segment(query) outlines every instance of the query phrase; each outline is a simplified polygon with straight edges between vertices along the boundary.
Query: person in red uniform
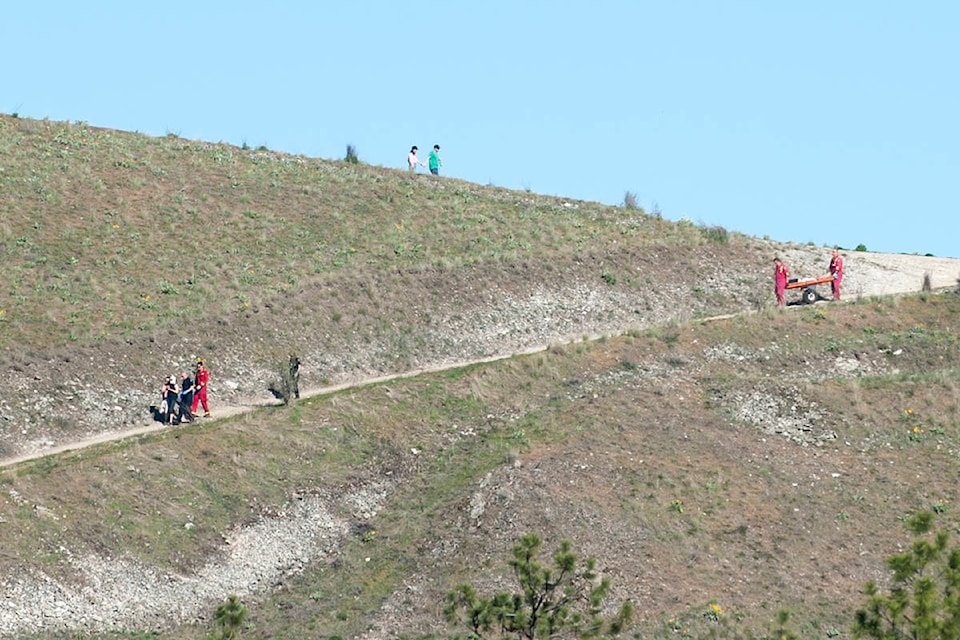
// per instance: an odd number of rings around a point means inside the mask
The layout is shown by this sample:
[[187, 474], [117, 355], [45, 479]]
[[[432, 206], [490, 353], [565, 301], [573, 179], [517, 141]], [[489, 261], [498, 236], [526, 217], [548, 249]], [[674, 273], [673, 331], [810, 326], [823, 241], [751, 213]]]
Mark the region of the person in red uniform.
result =
[[775, 292], [778, 305], [783, 306], [785, 303], [785, 292], [787, 281], [789, 277], [789, 271], [785, 264], [778, 258], [775, 258]]
[[829, 266], [829, 271], [833, 278], [832, 283], [832, 287], [833, 299], [839, 301], [840, 299], [840, 290], [843, 277], [843, 260], [837, 249], [834, 249]]
[[198, 407], [202, 403], [206, 418], [211, 416], [208, 406], [207, 393], [209, 375], [209, 371], [204, 365], [202, 359], [198, 359], [197, 368], [194, 384], [194, 396], [191, 408], [191, 414], [196, 415]]

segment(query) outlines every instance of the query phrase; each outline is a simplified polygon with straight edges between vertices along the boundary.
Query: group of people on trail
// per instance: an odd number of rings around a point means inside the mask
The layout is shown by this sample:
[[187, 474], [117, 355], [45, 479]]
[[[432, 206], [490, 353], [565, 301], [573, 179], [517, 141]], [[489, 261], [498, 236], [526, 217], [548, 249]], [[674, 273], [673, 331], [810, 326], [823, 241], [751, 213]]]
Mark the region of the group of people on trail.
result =
[[180, 379], [174, 374], [165, 378], [161, 391], [162, 397], [159, 413], [164, 423], [171, 425], [194, 421], [198, 408], [202, 406], [205, 417], [210, 417], [207, 395], [209, 378], [209, 371], [205, 366], [203, 360], [198, 358], [195, 374], [193, 378], [185, 371], [180, 374]]
[[439, 169], [442, 164], [439, 156], [440, 146], [435, 144], [428, 157], [428, 161], [426, 164], [417, 158], [417, 154], [418, 150], [418, 146], [413, 146], [410, 151], [407, 158], [408, 165], [408, 169], [411, 173], [415, 172], [418, 165], [422, 167], [427, 167], [432, 175], [439, 175]]
[[[164, 423], [172, 425], [193, 422], [197, 415], [198, 410], [201, 406], [205, 417], [211, 417], [208, 402], [208, 386], [210, 374], [202, 358], [198, 358], [195, 372], [193, 377], [186, 371], [181, 373], [179, 379], [176, 374], [165, 377], [161, 390], [162, 401], [155, 415]], [[300, 399], [300, 379], [303, 366], [300, 357], [292, 351], [289, 356], [290, 392], [294, 398]]]
[[[840, 293], [844, 270], [843, 258], [839, 255], [839, 249], [833, 249], [831, 260], [829, 264], [829, 272], [832, 278], [831, 283], [832, 293], [834, 301], [839, 301], [841, 297]], [[790, 276], [789, 269], [779, 258], [775, 258], [775, 293], [778, 305], [782, 306], [785, 305], [785, 292]]]

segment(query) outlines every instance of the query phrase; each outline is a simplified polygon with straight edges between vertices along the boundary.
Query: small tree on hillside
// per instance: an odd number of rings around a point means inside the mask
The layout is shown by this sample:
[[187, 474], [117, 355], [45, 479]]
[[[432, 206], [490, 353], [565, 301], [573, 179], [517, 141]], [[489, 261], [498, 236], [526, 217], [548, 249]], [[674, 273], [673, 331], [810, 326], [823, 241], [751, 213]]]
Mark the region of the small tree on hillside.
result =
[[887, 564], [893, 575], [889, 594], [882, 594], [874, 582], [866, 583], [865, 594], [870, 597], [865, 607], [856, 612], [853, 631], [856, 638], [871, 638], [877, 640], [944, 640], [960, 638], [960, 546], [949, 546], [949, 532], [940, 530], [930, 540], [934, 514], [924, 511], [907, 520], [907, 528], [917, 537], [910, 550], [888, 557]]
[[240, 628], [246, 616], [246, 609], [236, 595], [230, 595], [227, 600], [217, 607], [214, 616], [214, 620], [220, 628], [218, 636], [215, 637], [221, 640], [233, 640], [239, 637]]
[[523, 638], [537, 640], [571, 635], [581, 638], [614, 638], [626, 629], [632, 616], [632, 603], [625, 601], [615, 616], [603, 617], [603, 602], [609, 594], [611, 585], [608, 578], [598, 578], [594, 559], [586, 559], [579, 568], [569, 541], [563, 541], [554, 556], [552, 567], [544, 566], [536, 561], [542, 542], [538, 535], [531, 533], [524, 536], [514, 548], [509, 562], [518, 584], [517, 593], [500, 592], [490, 596], [480, 596], [472, 586], [463, 583], [447, 595], [444, 612], [450, 624], [468, 630], [467, 636], [475, 638]]

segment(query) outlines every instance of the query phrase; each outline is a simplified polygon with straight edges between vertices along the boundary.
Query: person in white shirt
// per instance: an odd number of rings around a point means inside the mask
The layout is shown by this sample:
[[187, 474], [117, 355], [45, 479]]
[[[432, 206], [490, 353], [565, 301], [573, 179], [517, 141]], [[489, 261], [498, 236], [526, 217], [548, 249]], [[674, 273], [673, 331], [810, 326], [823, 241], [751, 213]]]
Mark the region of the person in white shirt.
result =
[[408, 155], [408, 169], [410, 173], [415, 172], [416, 167], [418, 164], [422, 167], [427, 166], [417, 158], [418, 146], [413, 146], [410, 151]]

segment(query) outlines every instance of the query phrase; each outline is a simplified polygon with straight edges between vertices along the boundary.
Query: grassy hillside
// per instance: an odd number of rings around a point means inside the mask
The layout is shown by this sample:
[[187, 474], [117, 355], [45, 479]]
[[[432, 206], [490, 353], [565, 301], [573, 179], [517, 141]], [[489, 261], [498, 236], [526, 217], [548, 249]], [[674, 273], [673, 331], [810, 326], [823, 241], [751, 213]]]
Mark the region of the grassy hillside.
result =
[[[704, 242], [702, 230], [591, 203], [565, 201], [384, 169], [166, 137], [160, 139], [73, 124], [5, 118], [0, 118], [2, 238], [8, 259], [7, 296], [2, 337], [5, 342], [60, 346], [135, 336], [140, 332], [179, 328], [184, 320], [195, 321], [311, 302], [311, 292], [341, 280], [400, 279], [403, 273], [444, 272], [523, 261], [525, 267], [563, 269], [575, 255], [608, 259], [610, 277], [625, 277], [617, 259], [636, 247], [690, 247]], [[41, 322], [17, 322], [30, 317]]]
[[[637, 638], [764, 635], [784, 608], [801, 638], [847, 637], [864, 582], [885, 579], [884, 559], [910, 542], [900, 520], [918, 510], [936, 510], [942, 527], [956, 528], [956, 459], [960, 449], [960, 295], [925, 295], [779, 310], [766, 308], [768, 243], [627, 210], [366, 166], [67, 124], [0, 117], [0, 237], [8, 279], [0, 294], [0, 428], [4, 455], [38, 438], [66, 439], [142, 421], [159, 376], [204, 354], [215, 374], [214, 403], [243, 403], [263, 397], [271, 366], [291, 348], [304, 354], [312, 386], [553, 343], [543, 352], [309, 397], [290, 407], [278, 406], [0, 468], [0, 588], [9, 610], [0, 610], [0, 633], [12, 636], [206, 638], [215, 604], [237, 592], [250, 612], [243, 637], [446, 638], [440, 611], [444, 593], [465, 579], [484, 589], [506, 586], [508, 550], [524, 532], [542, 533], [549, 551], [566, 538], [614, 581], [614, 599], [635, 601]], [[759, 310], [709, 322], [708, 314]], [[703, 615], [721, 609], [719, 623]]]
[[[515, 192], [393, 170], [166, 137], [156, 138], [74, 124], [0, 117], [0, 236], [7, 278], [0, 294], [0, 409], [10, 424], [28, 425], [26, 431], [10, 429], [5, 435], [38, 442], [142, 423], [164, 375], [189, 367], [198, 354], [208, 359], [216, 405], [264, 402], [276, 362], [293, 349], [303, 355], [312, 386], [505, 352], [570, 336], [754, 306], [769, 287], [757, 276], [753, 240], [686, 223], [676, 224], [633, 210]], [[26, 444], [7, 440], [0, 455], [10, 455]]]
[[[947, 295], [870, 302], [652, 329], [621, 338], [554, 348], [544, 353], [304, 400], [294, 407], [263, 409], [231, 422], [209, 423], [23, 465], [0, 476], [8, 496], [0, 514], [7, 528], [0, 554], [4, 575], [43, 571], [75, 586], [121, 557], [174, 581], [200, 571], [226, 572], [223, 543], [234, 526], [267, 518], [292, 518], [303, 500], [320, 499], [340, 524], [328, 533], [337, 544], [313, 555], [298, 574], [270, 576], [267, 592], [246, 593], [251, 637], [353, 637], [372, 627], [372, 637], [443, 637], [439, 608], [444, 592], [463, 579], [489, 586], [505, 572], [508, 549], [525, 531], [541, 532], [550, 547], [566, 537], [614, 580], [616, 598], [635, 600], [639, 637], [705, 637], [715, 626], [702, 615], [715, 602], [738, 635], [772, 629], [777, 610], [791, 610], [795, 628], [805, 638], [847, 637], [853, 609], [862, 602], [861, 585], [885, 577], [884, 559], [910, 541], [899, 521], [912, 512], [935, 509], [943, 527], [954, 528], [960, 407], [958, 297]], [[157, 634], [165, 638], [202, 638], [210, 621]]]

